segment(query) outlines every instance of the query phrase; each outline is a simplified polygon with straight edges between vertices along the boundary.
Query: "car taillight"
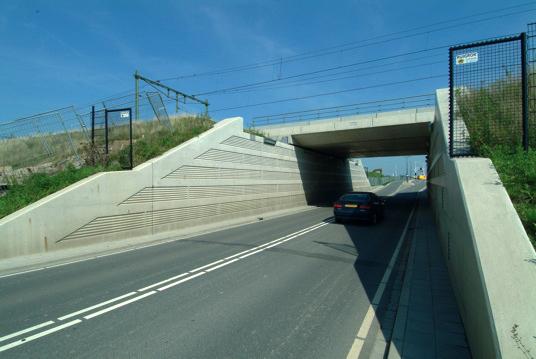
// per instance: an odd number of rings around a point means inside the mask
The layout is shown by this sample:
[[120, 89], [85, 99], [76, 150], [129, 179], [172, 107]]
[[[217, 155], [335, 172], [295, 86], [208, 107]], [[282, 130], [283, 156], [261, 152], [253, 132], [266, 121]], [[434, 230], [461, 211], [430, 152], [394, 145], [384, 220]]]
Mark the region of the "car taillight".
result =
[[360, 205], [359, 208], [364, 209], [369, 209], [372, 207], [369, 205]]
[[338, 203], [335, 203], [333, 207], [336, 208], [342, 208], [342, 204]]

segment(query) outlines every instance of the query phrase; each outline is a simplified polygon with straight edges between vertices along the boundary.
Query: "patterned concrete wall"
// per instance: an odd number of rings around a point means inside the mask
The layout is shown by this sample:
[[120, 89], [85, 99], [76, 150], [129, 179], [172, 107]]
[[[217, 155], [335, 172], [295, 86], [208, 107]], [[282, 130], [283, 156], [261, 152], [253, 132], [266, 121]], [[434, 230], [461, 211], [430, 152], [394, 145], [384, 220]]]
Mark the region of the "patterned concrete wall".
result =
[[332, 158], [284, 144], [265, 144], [263, 138], [244, 133], [241, 117], [220, 121], [214, 128], [155, 159], [141, 165], [130, 171], [98, 174], [71, 186], [1, 220], [0, 225], [0, 258], [52, 250], [71, 246], [161, 233], [198, 225], [297, 207], [331, 202], [340, 194], [353, 189], [369, 186], [361, 163]]

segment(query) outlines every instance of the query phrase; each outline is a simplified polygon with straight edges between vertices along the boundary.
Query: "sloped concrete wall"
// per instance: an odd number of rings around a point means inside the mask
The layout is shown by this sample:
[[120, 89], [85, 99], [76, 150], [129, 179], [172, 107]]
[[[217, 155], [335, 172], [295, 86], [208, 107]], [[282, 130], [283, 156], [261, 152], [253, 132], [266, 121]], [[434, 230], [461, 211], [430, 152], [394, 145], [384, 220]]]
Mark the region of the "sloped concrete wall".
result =
[[[491, 161], [486, 158], [462, 158], [450, 159], [448, 153], [448, 90], [437, 90], [436, 116], [433, 126], [429, 162], [429, 190], [442, 248], [445, 257], [472, 353], [475, 358], [525, 358], [524, 350], [528, 349], [536, 354], [536, 311], [534, 307], [536, 300], [536, 255], [527, 235]], [[524, 349], [514, 340], [512, 330], [518, 324], [517, 332]], [[449, 318], [436, 318], [447, 324]]]
[[331, 201], [340, 194], [355, 188], [368, 186], [363, 167], [339, 159], [331, 158], [279, 143], [274, 146], [263, 143], [263, 139], [243, 132], [242, 118], [233, 118], [219, 122], [214, 128], [150, 161], [143, 164], [130, 171], [100, 173], [72, 185], [0, 220], [0, 259], [93, 243], [156, 234], [229, 219]]

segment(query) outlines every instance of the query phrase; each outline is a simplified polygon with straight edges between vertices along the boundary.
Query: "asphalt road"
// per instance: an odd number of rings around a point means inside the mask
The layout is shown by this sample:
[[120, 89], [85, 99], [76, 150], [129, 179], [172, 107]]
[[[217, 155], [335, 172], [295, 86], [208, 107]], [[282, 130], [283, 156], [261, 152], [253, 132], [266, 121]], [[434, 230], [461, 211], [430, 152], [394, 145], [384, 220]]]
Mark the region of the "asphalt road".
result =
[[396, 182], [378, 193], [385, 196], [400, 190], [388, 199], [385, 219], [377, 225], [332, 223], [332, 208], [321, 208], [177, 241], [64, 266], [0, 278], [0, 358], [62, 358], [66, 357], [133, 358], [346, 358], [398, 243], [422, 184], [401, 190]]

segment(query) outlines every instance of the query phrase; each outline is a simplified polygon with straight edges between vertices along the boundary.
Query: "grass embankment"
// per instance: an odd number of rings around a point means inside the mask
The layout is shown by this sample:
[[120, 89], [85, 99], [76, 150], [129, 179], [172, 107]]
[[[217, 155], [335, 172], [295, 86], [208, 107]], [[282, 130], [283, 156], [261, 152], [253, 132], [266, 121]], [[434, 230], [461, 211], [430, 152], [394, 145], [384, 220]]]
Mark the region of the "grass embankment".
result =
[[72, 184], [78, 181], [94, 174], [106, 170], [101, 166], [91, 166], [79, 168], [78, 169], [71, 165], [64, 170], [55, 174], [50, 175], [42, 173], [35, 173], [26, 178], [20, 183], [14, 183], [9, 189], [6, 195], [0, 198], [0, 218], [4, 217], [11, 213]]
[[480, 150], [482, 155], [491, 159], [498, 172], [502, 182], [508, 193], [515, 207], [527, 233], [534, 247], [536, 248], [536, 150], [531, 149], [527, 152], [520, 148], [514, 151], [507, 147], [503, 146], [497, 146], [495, 147], [484, 147]]
[[[213, 127], [214, 121], [206, 117], [188, 117], [184, 118], [171, 118], [172, 129], [167, 128], [153, 123], [149, 124], [140, 123], [133, 131], [133, 160], [135, 165], [140, 164], [150, 159], [154, 158], [192, 138], [197, 136]], [[111, 150], [110, 163], [114, 163], [118, 165], [125, 162], [125, 158], [128, 158], [129, 150], [129, 146], [125, 144], [123, 139], [128, 137], [125, 127], [125, 135], [116, 134], [114, 138], [117, 138], [116, 145], [112, 145]]]
[[[107, 163], [100, 163], [101, 158], [94, 158], [94, 152], [81, 149], [82, 154], [93, 158], [86, 158], [87, 165], [77, 169], [72, 165], [60, 170], [53, 174], [34, 173], [19, 181], [14, 181], [5, 195], [0, 198], [0, 219], [34, 202], [98, 172], [121, 170], [121, 164], [128, 156], [129, 148], [124, 142], [128, 132], [128, 128], [116, 128], [110, 140], [110, 156]], [[142, 123], [137, 123], [134, 127], [133, 143], [134, 161], [136, 165], [158, 156], [188, 140], [212, 128], [214, 122], [207, 117], [192, 117], [188, 118], [172, 119], [172, 129], [166, 128], [153, 121]]]

